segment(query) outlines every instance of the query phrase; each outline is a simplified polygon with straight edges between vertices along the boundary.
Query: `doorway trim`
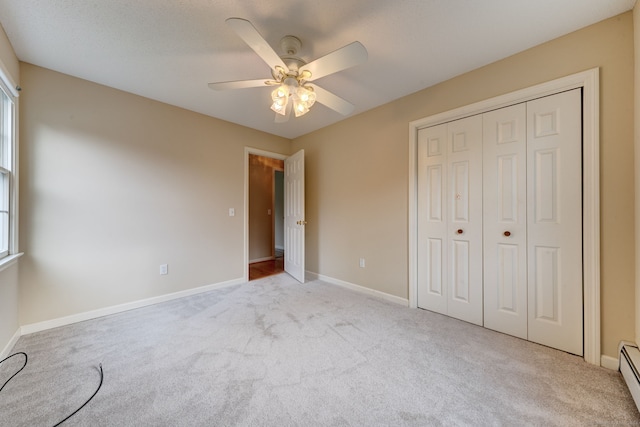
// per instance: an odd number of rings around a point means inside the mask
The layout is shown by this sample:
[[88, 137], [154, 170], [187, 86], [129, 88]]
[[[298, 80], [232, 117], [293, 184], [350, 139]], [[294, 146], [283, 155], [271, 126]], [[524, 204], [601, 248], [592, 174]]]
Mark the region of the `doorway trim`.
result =
[[244, 151], [244, 195], [243, 210], [244, 222], [243, 233], [244, 237], [243, 260], [243, 282], [248, 282], [249, 276], [248, 272], [249, 258], [249, 176], [249, 155], [251, 154], [281, 160], [287, 159], [290, 156], [282, 154], [263, 150], [251, 147], [245, 146]]
[[409, 269], [408, 273], [409, 285], [409, 306], [417, 309], [417, 269], [418, 265], [417, 212], [417, 174], [418, 170], [417, 135], [419, 129], [482, 113], [538, 98], [577, 88], [583, 88], [582, 108], [583, 120], [582, 160], [583, 164], [583, 311], [584, 359], [588, 363], [601, 366], [601, 358], [600, 279], [600, 208], [599, 123], [599, 67], [588, 70], [527, 88], [413, 121], [409, 123], [409, 175], [408, 196], [409, 206], [408, 219]]

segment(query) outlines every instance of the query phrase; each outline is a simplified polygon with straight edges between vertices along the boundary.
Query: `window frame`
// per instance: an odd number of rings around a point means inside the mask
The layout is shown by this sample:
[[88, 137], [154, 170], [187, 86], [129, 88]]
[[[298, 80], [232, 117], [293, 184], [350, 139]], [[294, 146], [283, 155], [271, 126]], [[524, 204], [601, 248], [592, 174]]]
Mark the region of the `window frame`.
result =
[[[0, 173], [8, 178], [5, 185], [8, 187], [7, 198], [0, 201], [0, 210], [8, 213], [7, 248], [4, 250], [4, 241], [0, 243], [0, 271], [6, 268], [22, 255], [18, 249], [18, 110], [18, 86], [14, 89], [5, 72], [0, 72], [0, 101], [3, 105], [0, 109], [0, 126], [8, 126], [8, 139], [4, 131], [0, 132], [0, 160], [5, 164], [0, 164]], [[8, 121], [4, 115], [9, 114]], [[4, 206], [5, 201], [7, 205], [5, 211]], [[0, 185], [3, 185], [2, 180], [0, 180]], [[10, 108], [5, 109], [5, 105]]]
[[[11, 222], [12, 218], [11, 211], [12, 204], [11, 177], [11, 171], [1, 166], [0, 167], [0, 196], [4, 196], [5, 191], [7, 195], [6, 200], [0, 200], [0, 238], [4, 240], [5, 232], [6, 234], [7, 241], [0, 241], [0, 260], [1, 260], [9, 255], [12, 244], [12, 237]], [[3, 223], [6, 219], [7, 224]]]

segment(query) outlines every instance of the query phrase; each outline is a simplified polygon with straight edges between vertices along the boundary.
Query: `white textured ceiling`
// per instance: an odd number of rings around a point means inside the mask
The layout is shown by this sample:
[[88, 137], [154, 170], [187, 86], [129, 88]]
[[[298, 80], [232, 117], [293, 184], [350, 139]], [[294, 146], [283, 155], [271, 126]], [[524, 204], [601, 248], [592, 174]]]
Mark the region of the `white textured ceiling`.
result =
[[279, 54], [279, 39], [288, 34], [297, 36], [304, 43], [299, 56], [310, 61], [357, 40], [367, 48], [370, 57], [365, 64], [319, 79], [314, 82], [355, 104], [354, 115], [547, 41], [631, 9], [636, 0], [242, 0], [0, 0], [0, 20], [20, 60], [280, 136], [294, 138], [345, 118], [317, 103], [307, 115], [281, 123], [274, 123], [274, 114], [270, 109], [270, 89], [266, 87], [220, 92], [210, 90], [206, 83], [231, 80], [269, 78], [269, 67], [224, 23], [229, 16], [248, 19]]

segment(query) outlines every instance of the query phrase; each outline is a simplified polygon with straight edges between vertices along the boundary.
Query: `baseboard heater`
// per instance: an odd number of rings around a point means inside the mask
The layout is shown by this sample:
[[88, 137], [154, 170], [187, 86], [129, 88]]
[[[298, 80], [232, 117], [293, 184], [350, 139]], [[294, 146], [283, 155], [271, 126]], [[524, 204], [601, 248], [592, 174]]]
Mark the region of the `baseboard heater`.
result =
[[636, 345], [628, 343], [621, 343], [619, 352], [620, 364], [620, 370], [626, 383], [639, 410], [640, 410], [640, 351]]

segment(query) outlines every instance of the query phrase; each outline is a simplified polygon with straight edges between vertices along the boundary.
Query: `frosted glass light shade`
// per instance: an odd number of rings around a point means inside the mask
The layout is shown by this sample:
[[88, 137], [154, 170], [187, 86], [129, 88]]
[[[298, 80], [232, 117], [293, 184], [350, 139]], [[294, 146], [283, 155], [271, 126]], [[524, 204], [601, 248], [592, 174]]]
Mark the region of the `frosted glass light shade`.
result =
[[285, 115], [286, 111], [286, 107], [288, 102], [289, 96], [289, 88], [285, 85], [281, 85], [273, 91], [271, 95], [273, 102], [271, 109], [278, 114]]

